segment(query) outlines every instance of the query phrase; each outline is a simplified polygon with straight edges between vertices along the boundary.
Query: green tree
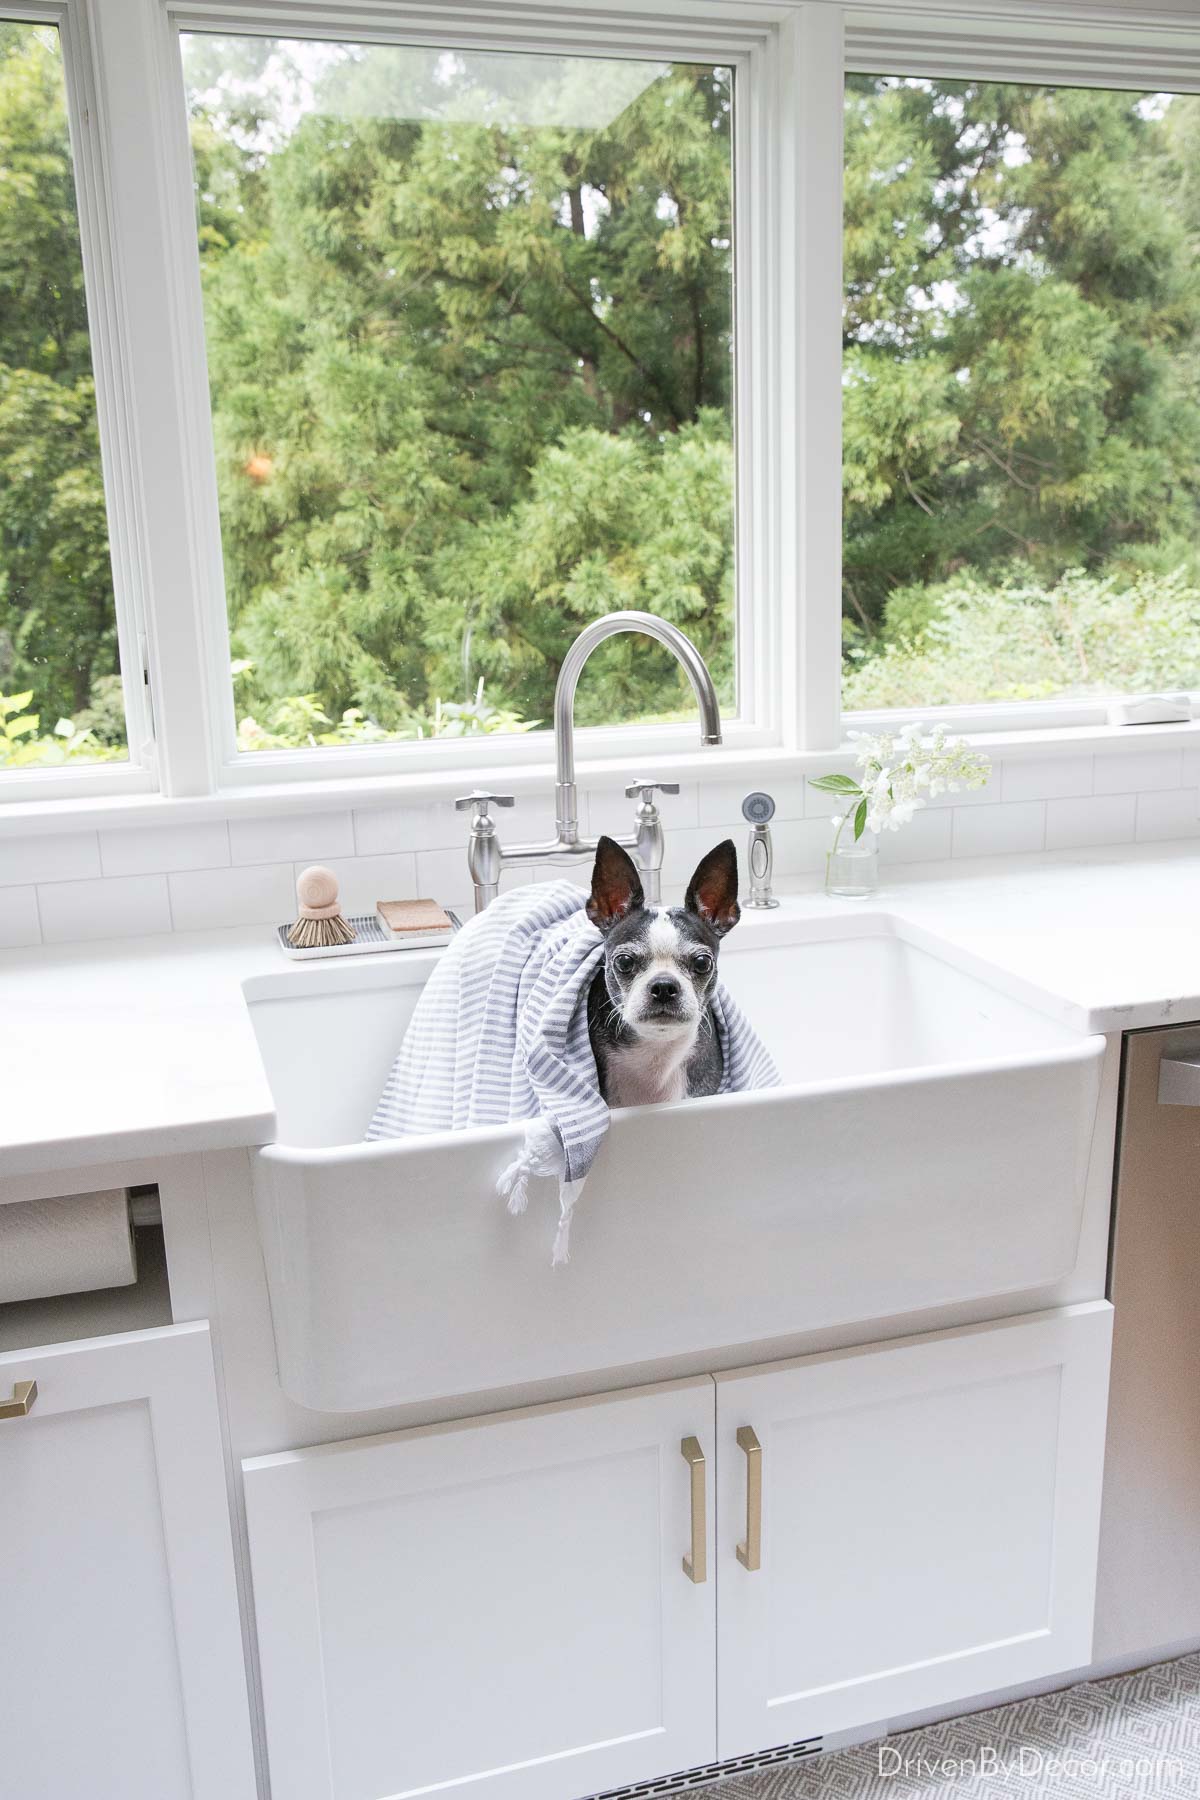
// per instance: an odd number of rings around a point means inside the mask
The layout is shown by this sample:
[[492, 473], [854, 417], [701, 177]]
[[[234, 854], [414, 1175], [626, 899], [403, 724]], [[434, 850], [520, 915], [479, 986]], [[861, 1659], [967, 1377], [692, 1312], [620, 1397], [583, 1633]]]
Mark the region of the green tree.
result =
[[847, 112], [845, 398], [845, 609], [853, 640], [872, 648], [924, 622], [913, 589], [969, 569], [997, 581], [1017, 562], [1037, 581], [1054, 583], [1068, 568], [1136, 570], [1160, 547], [1194, 535], [1200, 496], [1200, 411], [1196, 379], [1200, 294], [1197, 289], [1196, 108], [1186, 99], [1162, 106], [1130, 94], [975, 83], [911, 82], [864, 76], [850, 79]]
[[[727, 700], [733, 692], [731, 75], [726, 69], [194, 36], [185, 39], [225, 562], [244, 742], [359, 741], [383, 734], [497, 729], [548, 717], [560, 656], [583, 623], [613, 606], [644, 606], [684, 625], [708, 656]], [[1200, 586], [1200, 103], [1193, 98], [851, 76], [845, 106], [844, 603], [849, 699], [862, 705], [1004, 698], [1193, 678]], [[52, 27], [3, 24], [0, 42], [0, 693], [9, 696], [8, 761], [93, 754], [122, 740], [113, 601], [61, 59]], [[643, 642], [616, 641], [590, 666], [579, 713], [590, 721], [669, 714], [691, 702], [669, 657]]]
[[[0, 23], [0, 578], [0, 692], [28, 686], [34, 708], [48, 724], [89, 706], [97, 682], [117, 673], [115, 620], [88, 329], [60, 50], [54, 28]], [[123, 738], [123, 723], [109, 711], [108, 740]]]
[[[362, 707], [386, 729], [436, 698], [468, 700], [482, 675], [490, 695], [528, 717], [547, 717], [560, 657], [581, 625], [613, 604], [650, 606], [694, 631], [732, 693], [730, 75], [710, 68], [671, 67], [627, 99], [631, 65], [509, 59], [524, 88], [514, 94], [485, 91], [494, 69], [469, 60], [448, 79], [441, 58], [379, 50], [343, 52], [322, 72], [315, 101], [291, 130], [271, 118], [271, 79], [285, 96], [291, 79], [284, 50], [255, 85], [257, 111], [211, 82], [212, 44], [189, 41], [210, 363], [228, 589], [236, 651], [254, 664], [249, 698], [259, 714], [283, 694], [314, 693], [329, 716]], [[685, 698], [670, 658], [644, 646], [617, 648], [588, 676], [602, 717], [647, 715]], [[545, 120], [599, 114], [595, 128], [568, 128]]]

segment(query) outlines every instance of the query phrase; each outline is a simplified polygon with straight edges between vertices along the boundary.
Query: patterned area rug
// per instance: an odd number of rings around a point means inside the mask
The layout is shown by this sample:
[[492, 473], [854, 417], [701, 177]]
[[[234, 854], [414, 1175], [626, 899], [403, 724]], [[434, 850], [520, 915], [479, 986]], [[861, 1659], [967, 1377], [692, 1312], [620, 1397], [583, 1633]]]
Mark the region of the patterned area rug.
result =
[[1200, 1653], [1121, 1677], [1090, 1683], [883, 1739], [851, 1750], [719, 1783], [710, 1790], [716, 1800], [994, 1800], [1042, 1800], [1043, 1795], [1069, 1800], [1159, 1800], [1160, 1796], [1200, 1796]]

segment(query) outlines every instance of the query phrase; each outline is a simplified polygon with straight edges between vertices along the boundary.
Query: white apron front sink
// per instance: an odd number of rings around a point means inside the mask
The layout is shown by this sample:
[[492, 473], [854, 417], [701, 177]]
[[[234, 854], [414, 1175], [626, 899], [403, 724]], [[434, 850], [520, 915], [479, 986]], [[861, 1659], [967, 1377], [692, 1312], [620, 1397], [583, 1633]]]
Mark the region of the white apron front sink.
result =
[[549, 1265], [558, 1201], [553, 1183], [533, 1182], [527, 1214], [510, 1218], [494, 1184], [522, 1137], [520, 1125], [365, 1144], [361, 1139], [433, 958], [414, 953], [294, 969], [249, 981], [244, 988], [278, 1109], [279, 1141], [255, 1152], [255, 1186], [283, 1389], [309, 1407], [347, 1412], [581, 1374], [1042, 1287], [1066, 1275], [1076, 1259], [1105, 1040], [1076, 1033], [956, 965], [933, 939], [879, 913], [814, 924], [784, 910], [738, 931], [721, 954], [724, 979], [775, 1055], [784, 1087], [617, 1113], [574, 1216], [570, 1264]]

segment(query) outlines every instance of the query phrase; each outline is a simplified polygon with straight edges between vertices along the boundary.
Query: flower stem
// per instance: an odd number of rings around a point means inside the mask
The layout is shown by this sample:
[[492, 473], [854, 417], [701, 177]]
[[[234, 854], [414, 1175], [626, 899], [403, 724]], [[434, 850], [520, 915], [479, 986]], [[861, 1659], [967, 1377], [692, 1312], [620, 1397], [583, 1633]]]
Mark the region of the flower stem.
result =
[[828, 885], [831, 875], [831, 864], [833, 857], [837, 854], [841, 836], [848, 822], [852, 817], [854, 812], [862, 797], [860, 789], [851, 796], [853, 803], [849, 809], [841, 818], [826, 857], [826, 884]]

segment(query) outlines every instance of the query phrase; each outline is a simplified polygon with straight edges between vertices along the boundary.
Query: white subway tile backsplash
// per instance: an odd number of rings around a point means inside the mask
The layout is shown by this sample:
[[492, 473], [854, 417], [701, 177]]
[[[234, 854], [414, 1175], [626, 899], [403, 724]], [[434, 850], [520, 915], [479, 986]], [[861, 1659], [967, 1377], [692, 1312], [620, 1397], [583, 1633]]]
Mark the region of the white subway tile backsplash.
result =
[[[457, 847], [417, 851], [415, 859], [417, 896], [435, 900], [443, 906], [452, 906], [468, 915], [473, 909], [473, 889], [467, 864], [466, 843]], [[504, 876], [503, 887], [511, 886], [523, 871], [513, 871]]]
[[1045, 829], [1045, 801], [1004, 802], [988, 807], [955, 809], [952, 842], [954, 856], [974, 856], [1034, 851], [1043, 848]]
[[298, 814], [286, 816], [234, 820], [229, 825], [231, 858], [233, 865], [271, 864], [286, 861], [320, 861], [341, 856], [354, 856], [355, 844], [351, 813], [346, 811], [308, 815]]
[[[419, 850], [451, 848], [466, 841], [470, 814], [456, 811], [451, 797], [443, 803], [424, 805], [399, 805], [357, 809], [353, 815], [356, 850], [360, 856], [387, 854], [398, 852], [414, 854]], [[496, 816], [501, 819], [508, 816], [507, 809], [496, 809]]]
[[950, 858], [952, 851], [953, 815], [949, 810], [923, 809], [895, 832], [885, 831], [879, 834], [880, 864], [895, 864], [923, 861], [938, 861]]
[[[442, 905], [454, 907], [464, 918], [473, 912], [474, 894], [467, 858], [466, 841], [454, 848], [418, 852], [416, 856], [416, 893], [418, 897], [430, 898]], [[584, 870], [558, 865], [541, 864], [506, 868], [501, 875], [500, 892], [536, 880], [575, 880], [584, 886], [590, 876], [590, 865]]]
[[[777, 879], [823, 871], [826, 857], [832, 840], [832, 830], [828, 818], [773, 821], [774, 872]], [[743, 889], [747, 884], [746, 861], [749, 827], [744, 827], [742, 833], [736, 835]]]
[[1136, 796], [1131, 794], [1108, 794], [1068, 799], [1053, 799], [1047, 802], [1046, 848], [1051, 850], [1081, 846], [1133, 842], [1135, 827]]
[[1002, 800], [1011, 802], [1088, 795], [1093, 789], [1093, 757], [1086, 755], [1014, 760], [1004, 764], [1002, 784]]
[[230, 863], [229, 829], [223, 820], [195, 825], [171, 827], [148, 827], [100, 832], [99, 839], [102, 869], [106, 877], [221, 867]]
[[733, 839], [740, 852], [746, 828], [726, 821], [718, 824], [705, 825], [667, 833], [662, 874], [663, 901], [667, 904], [680, 903], [696, 867], [704, 856], [727, 837]]
[[[493, 816], [497, 821], [497, 829], [502, 841], [510, 844], [548, 841], [556, 837], [556, 819], [554, 799], [550, 794], [544, 798], [529, 796], [518, 797], [512, 809], [493, 809]], [[469, 829], [469, 813], [456, 815], [460, 830], [457, 842], [462, 845], [465, 858]], [[585, 797], [581, 796], [580, 805], [581, 820], [587, 817]], [[627, 802], [632, 811], [634, 802]]]
[[167, 876], [174, 929], [184, 931], [262, 923], [282, 923], [294, 916], [295, 898], [293, 863], [175, 873]]
[[[319, 811], [165, 827], [123, 828], [0, 839], [0, 948], [157, 931], [283, 922], [295, 912], [294, 878], [310, 861], [328, 862], [338, 875], [347, 911], [370, 912], [378, 899], [429, 896], [471, 915], [474, 900], [467, 866], [468, 818], [445, 802], [361, 807], [352, 814], [318, 801]], [[898, 833], [880, 835], [881, 859], [893, 864], [1121, 842], [1200, 837], [1200, 750], [1155, 750], [1148, 745], [1115, 751], [1012, 758], [994, 768], [987, 788], [939, 795]], [[756, 784], [740, 778], [692, 782], [660, 801], [666, 837], [664, 896], [677, 903], [700, 857], [724, 836], [732, 836], [743, 864], [749, 828], [740, 817], [741, 801]], [[778, 803], [773, 829], [777, 878], [819, 876], [831, 838], [829, 816], [845, 804], [799, 776], [762, 783]], [[590, 835], [631, 831], [635, 808], [617, 779], [581, 790], [581, 822]], [[501, 842], [541, 841], [554, 834], [553, 798], [540, 792], [496, 813]], [[501, 891], [535, 880], [571, 879], [586, 887], [589, 868], [545, 865], [506, 871]]]
[[102, 874], [97, 836], [93, 831], [67, 834], [41, 835], [0, 840], [0, 885], [36, 884], [96, 877]]
[[1200, 792], [1194, 787], [1145, 793], [1137, 795], [1136, 825], [1136, 840], [1141, 843], [1200, 836]]
[[705, 780], [699, 783], [697, 816], [694, 822], [703, 827], [726, 824], [731, 820], [741, 820], [742, 802], [749, 793], [761, 790], [769, 793], [776, 803], [776, 817], [780, 819], [799, 819], [805, 816], [808, 788], [804, 777], [792, 777], [755, 782], [747, 778], [732, 780]]
[[[614, 783], [611, 788], [593, 789], [586, 796], [586, 828], [589, 836], [596, 837], [603, 834], [617, 837], [632, 833], [636, 827], [637, 797], [626, 798], [621, 785]], [[693, 828], [699, 824], [699, 790], [696, 784], [680, 784], [680, 793], [676, 795], [657, 794], [655, 798], [665, 831]]]
[[1183, 778], [1182, 769], [1183, 753], [1177, 749], [1162, 750], [1126, 751], [1096, 755], [1094, 789], [1097, 794], [1116, 793], [1131, 793], [1178, 788]]
[[166, 877], [160, 874], [50, 883], [38, 890], [43, 939], [46, 943], [139, 937], [171, 931], [172, 925]]
[[32, 886], [22, 887], [0, 887], [0, 948], [13, 948], [36, 945], [42, 941], [36, 891]]
[[[415, 854], [400, 854], [333, 859], [327, 865], [338, 879], [340, 905], [346, 914], [373, 914], [379, 900], [409, 899], [418, 898]], [[302, 861], [295, 864], [294, 873], [297, 878], [308, 865]]]

